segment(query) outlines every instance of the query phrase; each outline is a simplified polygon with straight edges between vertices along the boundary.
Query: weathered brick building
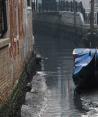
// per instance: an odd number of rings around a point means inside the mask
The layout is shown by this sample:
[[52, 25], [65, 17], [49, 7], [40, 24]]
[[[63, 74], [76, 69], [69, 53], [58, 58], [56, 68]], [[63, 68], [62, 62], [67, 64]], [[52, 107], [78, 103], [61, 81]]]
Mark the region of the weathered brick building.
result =
[[3, 34], [1, 38], [0, 39], [0, 104], [5, 103], [9, 98], [12, 92], [14, 87], [16, 86], [25, 66], [32, 53], [33, 49], [34, 40], [32, 32], [32, 15], [31, 0], [0, 0], [0, 34]]

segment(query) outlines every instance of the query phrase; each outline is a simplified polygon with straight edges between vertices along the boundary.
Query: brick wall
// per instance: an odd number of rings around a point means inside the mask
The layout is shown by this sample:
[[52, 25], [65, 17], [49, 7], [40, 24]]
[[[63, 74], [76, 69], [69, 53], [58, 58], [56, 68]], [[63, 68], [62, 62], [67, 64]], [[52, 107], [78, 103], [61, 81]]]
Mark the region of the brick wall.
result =
[[[31, 56], [33, 49], [32, 50], [32, 51], [28, 50], [27, 54], [29, 54], [25, 56], [24, 51], [25, 53], [25, 49], [27, 44], [24, 44], [25, 40], [20, 40], [19, 44], [20, 42], [19, 55], [18, 53], [15, 59], [14, 59], [9, 56], [10, 55], [9, 52], [9, 48], [8, 46], [3, 48], [0, 48], [0, 104], [3, 104], [4, 103], [9, 99], [14, 88], [17, 84], [21, 74], [22, 74], [22, 73], [24, 69], [25, 65], [30, 57]], [[31, 44], [30, 42], [29, 45]]]
[[8, 55], [8, 51], [7, 47], [5, 48], [0, 50], [0, 103], [4, 102], [10, 93], [9, 87], [11, 90], [11, 80], [10, 82], [11, 74], [11, 70], [9, 66], [10, 66], [10, 61]]
[[[14, 22], [12, 27], [11, 23], [12, 23], [11, 21], [13, 18], [8, 20], [9, 27], [8, 31], [9, 42], [7, 39], [7, 45], [12, 45], [2, 48], [3, 47], [2, 45], [6, 46], [4, 45], [6, 44], [1, 41], [4, 39], [0, 39], [0, 104], [2, 104], [6, 102], [10, 97], [13, 90], [17, 84], [19, 80], [20, 76], [22, 73], [24, 69], [25, 65], [28, 61], [32, 53], [33, 49], [34, 40], [32, 32], [32, 9], [27, 9], [27, 4], [25, 1], [22, 8], [21, 5], [16, 7], [16, 8], [21, 7], [20, 11], [23, 7], [23, 13], [18, 12], [17, 8], [16, 10], [17, 12], [14, 18], [16, 17], [17, 21]], [[10, 54], [9, 50], [14, 50], [12, 49], [16, 49], [16, 53], [15, 58], [12, 56], [10, 56]], [[11, 12], [10, 5], [8, 2], [8, 15]], [[16, 43], [18, 42], [15, 42], [11, 41], [15, 38], [19, 38], [18, 39], [19, 44]], [[12, 30], [11, 27], [13, 28], [14, 26], [15, 30]], [[21, 15], [23, 18], [23, 22], [21, 19]], [[15, 37], [13, 38], [12, 34], [14, 34]], [[22, 22], [21, 26], [19, 23], [20, 22], [21, 24], [21, 20]], [[14, 44], [16, 44], [16, 47], [14, 47]], [[23, 31], [25, 33], [22, 35]], [[20, 29], [24, 28], [23, 29], [23, 30]], [[19, 50], [19, 54], [18, 52]], [[17, 3], [17, 0], [16, 1]]]

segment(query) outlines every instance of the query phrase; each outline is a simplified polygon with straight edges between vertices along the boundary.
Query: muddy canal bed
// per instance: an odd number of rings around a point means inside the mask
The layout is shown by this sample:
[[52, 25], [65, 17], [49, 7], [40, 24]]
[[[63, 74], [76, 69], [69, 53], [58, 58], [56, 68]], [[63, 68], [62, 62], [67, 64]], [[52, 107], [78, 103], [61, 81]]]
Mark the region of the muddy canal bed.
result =
[[22, 104], [21, 113], [21, 117], [37, 117], [41, 116], [41, 115], [45, 109], [46, 107], [47, 96], [46, 98], [47, 94], [47, 87], [45, 81], [46, 83], [44, 76], [45, 74], [42, 72], [37, 72], [33, 79], [31, 83], [32, 86], [30, 87], [32, 87], [30, 91], [31, 92], [27, 92], [25, 98], [25, 102], [23, 106]]
[[75, 93], [75, 87], [72, 79], [73, 65], [73, 61], [72, 52], [74, 48], [84, 47], [83, 43], [82, 42], [74, 38], [73, 35], [68, 35], [64, 36], [59, 34], [58, 36], [53, 36], [55, 35], [50, 36], [44, 35], [36, 35], [35, 38], [36, 47], [39, 53], [41, 54], [42, 58], [41, 69], [34, 78], [32, 82], [32, 88], [31, 92], [27, 93], [26, 98], [25, 104], [22, 107], [22, 117], [97, 117], [98, 115], [98, 90], [86, 93], [79, 95]]

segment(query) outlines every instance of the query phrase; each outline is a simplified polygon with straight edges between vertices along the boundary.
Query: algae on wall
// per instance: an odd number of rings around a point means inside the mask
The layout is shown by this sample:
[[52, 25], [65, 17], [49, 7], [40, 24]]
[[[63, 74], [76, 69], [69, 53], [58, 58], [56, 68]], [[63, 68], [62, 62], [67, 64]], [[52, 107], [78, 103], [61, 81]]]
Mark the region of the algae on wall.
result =
[[8, 101], [5, 105], [1, 106], [0, 113], [0, 117], [20, 117], [21, 115], [21, 111], [20, 113], [21, 109], [21, 106], [24, 102], [26, 91], [26, 86], [28, 82], [30, 82], [33, 77], [33, 75], [34, 75], [36, 71], [35, 67], [36, 69], [35, 64], [36, 66], [35, 61], [35, 55], [33, 55], [30, 60], [28, 64], [26, 65], [24, 70], [15, 88], [14, 89], [10, 99]]

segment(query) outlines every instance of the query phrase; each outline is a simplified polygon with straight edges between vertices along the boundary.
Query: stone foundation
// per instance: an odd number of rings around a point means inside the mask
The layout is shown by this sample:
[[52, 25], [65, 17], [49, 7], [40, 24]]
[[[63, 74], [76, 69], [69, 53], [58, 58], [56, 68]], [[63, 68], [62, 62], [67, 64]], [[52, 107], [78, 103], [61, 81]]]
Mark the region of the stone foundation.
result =
[[26, 66], [25, 64], [24, 70], [20, 77], [19, 81], [18, 81], [16, 86], [15, 84], [15, 89], [14, 87], [13, 92], [10, 98], [9, 99], [8, 101], [7, 99], [7, 103], [1, 106], [0, 111], [0, 117], [20, 117], [20, 113], [21, 105], [23, 104], [26, 92], [26, 86], [28, 82], [32, 79], [34, 74], [35, 74], [36, 69], [35, 68], [35, 56], [33, 53], [32, 58], [31, 56], [29, 62]]

